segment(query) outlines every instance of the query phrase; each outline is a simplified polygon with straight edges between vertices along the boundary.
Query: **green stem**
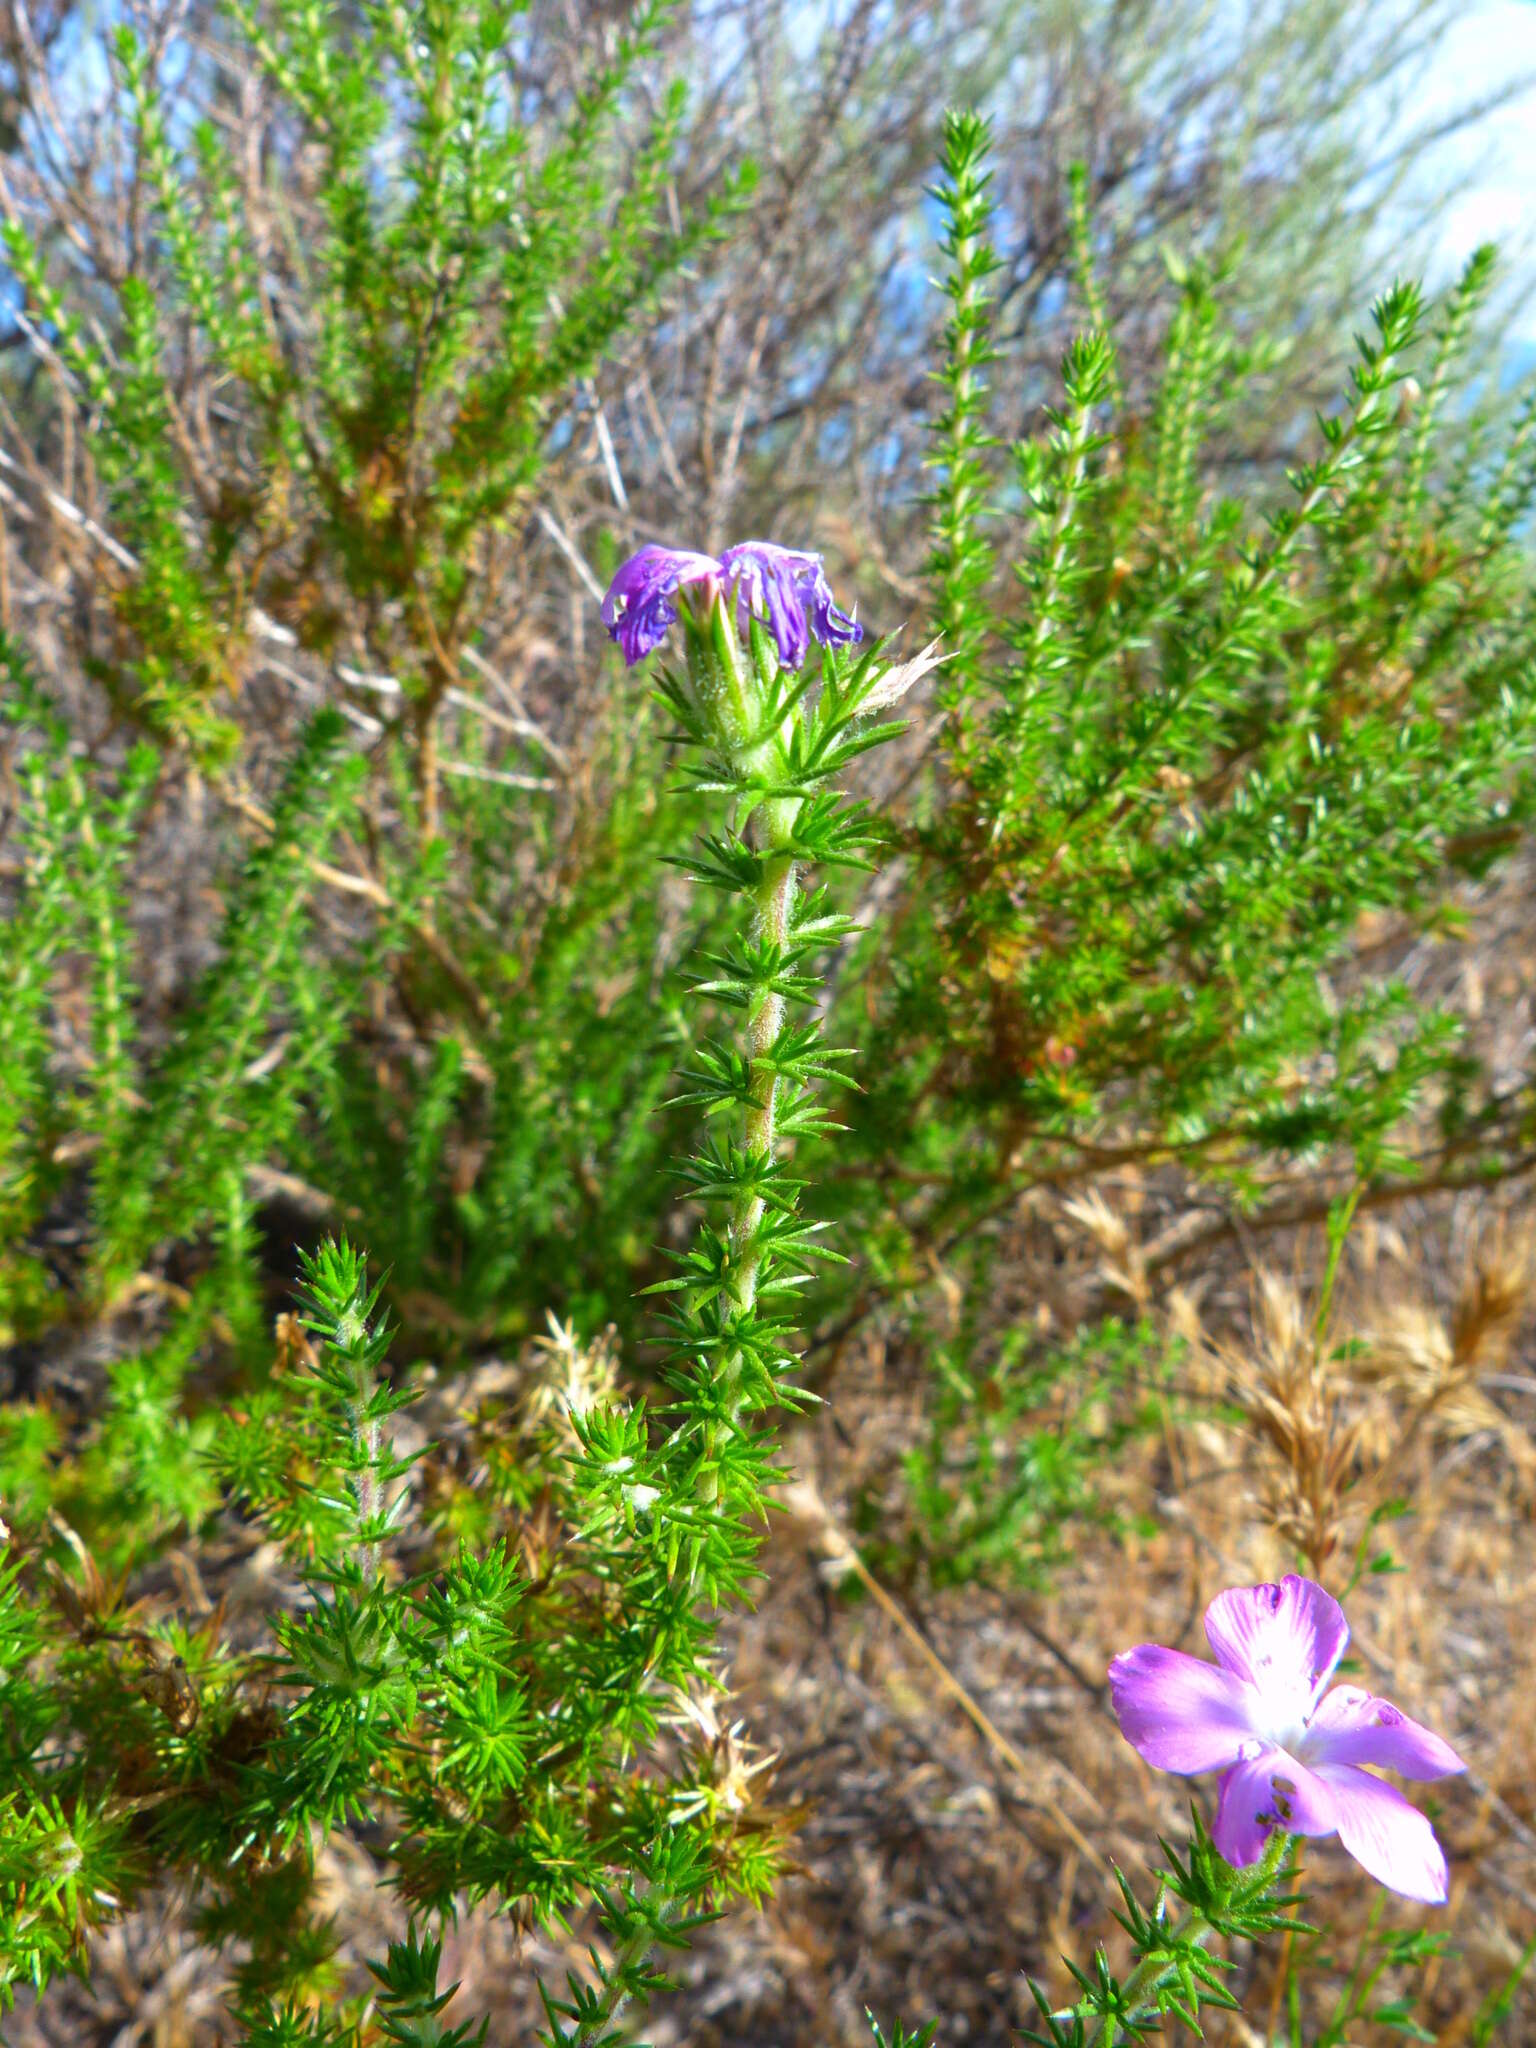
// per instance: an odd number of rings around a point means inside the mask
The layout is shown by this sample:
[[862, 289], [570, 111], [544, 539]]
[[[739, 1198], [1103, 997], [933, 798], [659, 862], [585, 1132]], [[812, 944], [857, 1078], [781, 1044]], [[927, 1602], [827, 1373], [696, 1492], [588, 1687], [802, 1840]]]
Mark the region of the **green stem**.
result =
[[[1125, 2026], [1115, 2014], [1101, 2013], [1093, 2018], [1084, 2038], [1084, 2048], [1115, 2048], [1116, 2042], [1130, 2042], [1140, 2038], [1136, 2023], [1164, 2009], [1155, 1996], [1158, 1981], [1167, 1969], [1170, 1955], [1189, 1942], [1202, 1945], [1213, 1930], [1212, 1922], [1192, 1907], [1186, 1907], [1159, 1947], [1143, 1954], [1128, 1977], [1120, 1982], [1118, 2004], [1125, 2017]], [[1293, 1838], [1277, 1830], [1269, 1839], [1262, 1865], [1263, 1874], [1272, 1882], [1279, 1872]]]
[[1314, 1346], [1320, 1351], [1325, 1339], [1342, 1255], [1352, 1221], [1364, 1190], [1364, 1181], [1357, 1181], [1345, 1198], [1330, 1209], [1327, 1220], [1327, 1255], [1313, 1331]]
[[[799, 803], [765, 807], [760, 835], [767, 839], [763, 877], [754, 894], [752, 938], [782, 948], [789, 942], [798, 887], [794, 858], [786, 849]], [[784, 1025], [785, 1003], [781, 995], [770, 992], [750, 1017], [746, 1033], [753, 1101], [743, 1116], [743, 1141], [748, 1152], [773, 1159], [777, 1140], [778, 1076], [763, 1064]], [[744, 1193], [732, 1209], [729, 1228], [736, 1275], [732, 1289], [733, 1303], [742, 1314], [750, 1312], [756, 1301], [760, 1259], [750, 1246], [764, 1214], [765, 1202], [760, 1192]], [[700, 1499], [709, 1504], [718, 1499], [719, 1483], [716, 1459], [723, 1436], [738, 1425], [742, 1358], [739, 1349], [725, 1359], [720, 1375], [727, 1394], [727, 1413], [706, 1428], [707, 1455], [699, 1483]]]
[[[745, 1112], [744, 1139], [748, 1151], [773, 1157], [775, 1149], [778, 1076], [763, 1065], [783, 1027], [786, 1006], [782, 995], [769, 992], [747, 1027], [747, 1047], [752, 1066], [753, 1106]], [[776, 850], [767, 861], [764, 879], [756, 895], [752, 938], [782, 949], [788, 944], [797, 892], [795, 862], [789, 854]], [[734, 1247], [748, 1246], [762, 1218], [765, 1204], [760, 1193], [742, 1197], [730, 1219]], [[743, 1254], [734, 1294], [739, 1307], [748, 1310], [755, 1301], [759, 1259], [749, 1252]]]
[[607, 1975], [602, 2003], [598, 2011], [592, 2014], [571, 2039], [571, 2048], [599, 2048], [604, 2039], [613, 2039], [613, 2031], [631, 2002], [632, 1994], [625, 1986], [624, 1979], [635, 1966], [648, 1958], [653, 1938], [650, 1927], [642, 1922], [616, 1950]]
[[[1121, 1986], [1122, 2004], [1128, 2020], [1133, 2023], [1143, 1994], [1153, 1986], [1166, 1968], [1166, 1951], [1160, 1950], [1143, 1956]], [[1123, 2033], [1114, 2014], [1101, 2014], [1092, 2023], [1091, 2030], [1085, 2035], [1085, 2048], [1113, 2048], [1116, 2041], [1136, 2038], [1133, 2024]], [[1203, 1942], [1211, 1930], [1209, 1922], [1191, 1908], [1187, 1908], [1170, 1930], [1167, 1947], [1172, 1948], [1188, 1941]], [[1147, 2012], [1161, 2011], [1154, 1998], [1147, 2006]]]
[[[382, 1510], [382, 1491], [379, 1479], [379, 1469], [382, 1462], [382, 1429], [378, 1419], [366, 1420], [367, 1410], [374, 1391], [370, 1376], [360, 1371], [358, 1394], [350, 1417], [355, 1446], [364, 1461], [356, 1473], [356, 1499], [359, 1524], [365, 1527], [374, 1522]], [[360, 1545], [359, 1560], [364, 1579], [370, 1583], [377, 1579], [381, 1563], [381, 1544], [375, 1540]]]

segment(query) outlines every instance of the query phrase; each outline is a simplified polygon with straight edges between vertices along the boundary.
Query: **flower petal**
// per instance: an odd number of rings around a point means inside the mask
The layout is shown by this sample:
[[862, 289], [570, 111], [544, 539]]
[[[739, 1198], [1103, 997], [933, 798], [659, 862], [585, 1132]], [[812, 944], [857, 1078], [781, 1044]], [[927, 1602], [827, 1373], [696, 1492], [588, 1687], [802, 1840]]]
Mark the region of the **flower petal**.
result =
[[1282, 1749], [1271, 1747], [1229, 1769], [1220, 1781], [1218, 1811], [1211, 1835], [1216, 1847], [1229, 1863], [1241, 1867], [1259, 1860], [1269, 1835], [1277, 1826], [1297, 1835], [1320, 1836], [1331, 1834], [1338, 1824], [1336, 1799], [1331, 1786]]
[[1116, 1657], [1108, 1668], [1113, 1701], [1123, 1734], [1147, 1762], [1160, 1769], [1190, 1774], [1231, 1766], [1254, 1739], [1249, 1690], [1227, 1671], [1179, 1651], [1145, 1643]]
[[1304, 1754], [1314, 1769], [1325, 1763], [1381, 1766], [1415, 1779], [1435, 1779], [1466, 1770], [1466, 1764], [1445, 1740], [1404, 1714], [1391, 1703], [1354, 1686], [1339, 1686], [1330, 1691], [1319, 1705], [1308, 1728]]
[[1392, 1786], [1351, 1765], [1334, 1763], [1319, 1766], [1317, 1775], [1325, 1780], [1334, 1796], [1340, 1840], [1347, 1851], [1370, 1874], [1390, 1890], [1427, 1904], [1444, 1904], [1448, 1895], [1448, 1874], [1445, 1858], [1429, 1821]]
[[1280, 1583], [1233, 1589], [1218, 1595], [1206, 1610], [1205, 1629], [1212, 1648], [1222, 1665], [1260, 1690], [1280, 1721], [1305, 1714], [1332, 1673], [1349, 1640], [1349, 1629], [1339, 1604], [1315, 1582], [1290, 1574]]
[[863, 638], [863, 626], [836, 606], [819, 553], [789, 549], [762, 540], [737, 543], [722, 554], [721, 566], [736, 590], [739, 624], [744, 632], [748, 617], [756, 616], [769, 626], [785, 666], [799, 668], [806, 658], [812, 636], [825, 647], [855, 644]]
[[744, 632], [747, 616], [756, 616], [770, 628], [784, 666], [798, 670], [808, 653], [810, 636], [805, 595], [800, 586], [805, 571], [816, 572], [820, 558], [805, 552], [785, 549], [772, 543], [752, 541], [734, 545], [721, 556], [721, 567], [736, 591], [739, 623]]
[[681, 585], [720, 574], [720, 565], [712, 558], [692, 551], [669, 549], [651, 543], [626, 560], [613, 578], [601, 605], [601, 615], [612, 639], [620, 645], [626, 664], [633, 666], [652, 652], [678, 618], [675, 594]]
[[814, 574], [802, 578], [814, 636], [824, 647], [856, 644], [863, 639], [863, 627], [852, 616], [845, 613], [837, 606], [819, 557], [814, 557]]

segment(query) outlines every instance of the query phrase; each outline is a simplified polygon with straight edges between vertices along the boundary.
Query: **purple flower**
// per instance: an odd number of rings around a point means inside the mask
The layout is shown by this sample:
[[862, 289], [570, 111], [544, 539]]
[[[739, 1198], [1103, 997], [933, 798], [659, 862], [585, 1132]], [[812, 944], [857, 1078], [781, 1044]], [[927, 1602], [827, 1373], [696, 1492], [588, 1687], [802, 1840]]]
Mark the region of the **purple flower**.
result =
[[601, 615], [612, 639], [620, 645], [626, 664], [632, 666], [649, 656], [679, 617], [675, 597], [682, 585], [721, 578], [721, 566], [713, 557], [649, 544], [623, 563], [611, 583], [601, 606]]
[[1426, 1903], [1445, 1903], [1448, 1883], [1446, 1862], [1428, 1820], [1390, 1785], [1360, 1766], [1377, 1765], [1416, 1779], [1436, 1779], [1467, 1768], [1447, 1743], [1386, 1701], [1348, 1684], [1323, 1692], [1350, 1638], [1339, 1604], [1316, 1583], [1291, 1574], [1280, 1583], [1224, 1591], [1209, 1605], [1204, 1622], [1216, 1665], [1159, 1645], [1143, 1644], [1115, 1658], [1109, 1670], [1114, 1707], [1126, 1738], [1153, 1767], [1187, 1775], [1221, 1771], [1214, 1843], [1228, 1862], [1241, 1867], [1258, 1861], [1274, 1827], [1310, 1837], [1337, 1834], [1348, 1853], [1387, 1888]]
[[812, 638], [827, 646], [851, 645], [863, 638], [863, 628], [836, 605], [819, 555], [760, 542], [742, 542], [726, 550], [719, 560], [691, 552], [648, 546], [622, 564], [604, 599], [601, 617], [631, 666], [652, 652], [678, 618], [677, 594], [685, 585], [711, 583], [735, 596], [738, 631], [745, 632], [750, 617], [761, 619], [772, 633], [782, 662], [792, 669], [803, 665]]
[[743, 631], [749, 614], [765, 621], [772, 632], [782, 661], [790, 668], [799, 668], [805, 659], [811, 637], [828, 646], [855, 644], [862, 638], [862, 627], [836, 607], [819, 554], [781, 548], [768, 542], [744, 542], [725, 550], [720, 565], [737, 597], [738, 623]]

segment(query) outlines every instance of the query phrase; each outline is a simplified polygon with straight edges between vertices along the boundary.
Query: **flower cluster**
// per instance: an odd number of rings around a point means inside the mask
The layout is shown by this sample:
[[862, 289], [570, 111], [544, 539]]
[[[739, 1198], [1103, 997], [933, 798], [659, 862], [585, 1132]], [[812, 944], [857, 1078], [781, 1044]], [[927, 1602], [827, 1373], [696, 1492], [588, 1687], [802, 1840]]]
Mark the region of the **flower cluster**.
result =
[[750, 619], [760, 620], [772, 634], [782, 665], [795, 670], [803, 665], [812, 639], [827, 647], [858, 644], [864, 629], [835, 603], [820, 555], [757, 541], [737, 543], [717, 558], [696, 552], [648, 545], [624, 562], [614, 578], [602, 604], [602, 619], [631, 667], [647, 657], [679, 619], [679, 596], [684, 590], [701, 618], [714, 602], [734, 598], [738, 630], [745, 633]]
[[1348, 1853], [1387, 1888], [1428, 1904], [1446, 1902], [1447, 1864], [1428, 1820], [1391, 1786], [1361, 1766], [1376, 1765], [1415, 1779], [1437, 1779], [1467, 1768], [1449, 1744], [1386, 1701], [1350, 1684], [1324, 1691], [1349, 1641], [1349, 1628], [1338, 1602], [1314, 1582], [1292, 1574], [1280, 1583], [1228, 1590], [1211, 1602], [1204, 1621], [1216, 1665], [1169, 1648], [1145, 1643], [1115, 1658], [1108, 1672], [1121, 1731], [1150, 1765], [1184, 1775], [1221, 1771], [1213, 1839], [1222, 1856], [1239, 1868], [1257, 1862], [1275, 1828], [1306, 1836], [1338, 1835]]

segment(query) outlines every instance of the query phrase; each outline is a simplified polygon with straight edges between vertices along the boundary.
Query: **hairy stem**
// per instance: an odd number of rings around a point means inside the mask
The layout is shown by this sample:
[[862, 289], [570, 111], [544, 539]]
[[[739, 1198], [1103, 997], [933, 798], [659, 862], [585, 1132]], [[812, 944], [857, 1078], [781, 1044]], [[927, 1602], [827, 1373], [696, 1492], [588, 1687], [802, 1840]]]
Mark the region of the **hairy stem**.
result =
[[613, 2039], [613, 2031], [632, 2001], [632, 1995], [625, 1985], [625, 1978], [634, 1967], [647, 1959], [652, 1945], [652, 1935], [649, 1927], [643, 1924], [631, 1933], [615, 1952], [599, 2010], [591, 2015], [572, 2038], [571, 2048], [601, 2048], [602, 2042]]
[[[777, 1140], [778, 1075], [765, 1064], [784, 1023], [785, 1003], [781, 995], [770, 991], [749, 1019], [746, 1035], [754, 1103], [743, 1112], [742, 1137], [748, 1153], [774, 1158]], [[771, 806], [761, 834], [769, 843], [763, 878], [755, 894], [751, 937], [782, 948], [789, 939], [798, 887], [793, 857], [784, 849], [792, 831], [796, 806]], [[732, 1289], [733, 1304], [741, 1314], [749, 1314], [756, 1301], [761, 1256], [751, 1247], [767, 1206], [761, 1192], [744, 1191], [730, 1213], [730, 1236], [736, 1275]], [[742, 1409], [742, 1354], [738, 1349], [727, 1356], [720, 1373], [727, 1396], [726, 1415], [707, 1426], [708, 1455], [699, 1480], [700, 1498], [709, 1503], [717, 1498], [719, 1486], [716, 1458], [722, 1439], [737, 1426]]]
[[[769, 993], [748, 1026], [747, 1041], [752, 1066], [754, 1106], [745, 1113], [744, 1136], [748, 1150], [773, 1157], [775, 1152], [778, 1077], [765, 1063], [784, 1024], [785, 1004], [782, 995]], [[777, 850], [771, 856], [756, 900], [752, 938], [782, 948], [788, 943], [797, 891], [795, 863], [789, 854]], [[759, 1193], [741, 1199], [730, 1220], [734, 1245], [747, 1246], [762, 1219], [765, 1202]], [[742, 1258], [735, 1296], [739, 1307], [749, 1309], [755, 1300], [758, 1269], [757, 1255], [747, 1251]]]
[[[364, 1461], [356, 1473], [356, 1500], [359, 1525], [365, 1527], [373, 1524], [381, 1513], [383, 1502], [378, 1474], [382, 1458], [382, 1428], [378, 1419], [367, 1420], [367, 1410], [374, 1391], [370, 1375], [364, 1370], [359, 1372], [359, 1391], [350, 1416], [355, 1447]], [[377, 1580], [381, 1561], [381, 1545], [375, 1540], [360, 1545], [359, 1561], [365, 1581]]]
[[[1120, 2006], [1127, 2019], [1124, 2027], [1113, 2014], [1100, 2014], [1085, 2037], [1085, 2048], [1114, 2048], [1117, 2042], [1135, 2040], [1135, 2021], [1161, 2010], [1155, 1996], [1155, 1987], [1166, 1968], [1166, 1957], [1162, 1951], [1154, 1951], [1142, 1957], [1120, 1986]], [[1170, 1929], [1168, 1943], [1171, 1948], [1192, 1940], [1202, 1945], [1211, 1931], [1209, 1921], [1188, 1907]]]

